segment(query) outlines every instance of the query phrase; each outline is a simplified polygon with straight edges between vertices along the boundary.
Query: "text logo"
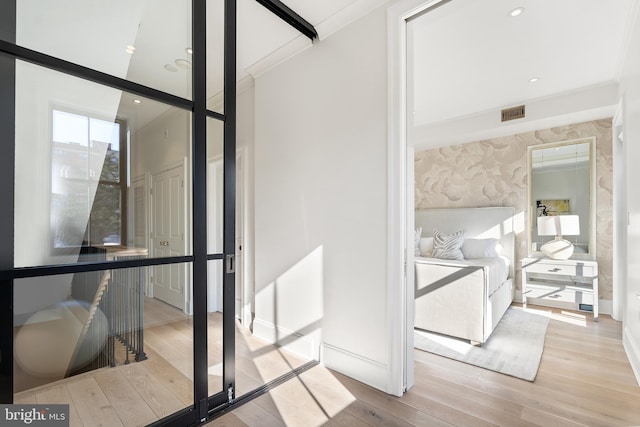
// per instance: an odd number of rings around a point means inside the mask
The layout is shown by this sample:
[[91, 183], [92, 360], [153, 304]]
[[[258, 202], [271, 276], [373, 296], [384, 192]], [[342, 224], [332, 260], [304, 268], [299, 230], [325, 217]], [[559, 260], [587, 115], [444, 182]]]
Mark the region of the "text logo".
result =
[[39, 405], [32, 405], [16, 404], [6, 405], [0, 405], [0, 426], [34, 426], [69, 427], [69, 405], [65, 404]]

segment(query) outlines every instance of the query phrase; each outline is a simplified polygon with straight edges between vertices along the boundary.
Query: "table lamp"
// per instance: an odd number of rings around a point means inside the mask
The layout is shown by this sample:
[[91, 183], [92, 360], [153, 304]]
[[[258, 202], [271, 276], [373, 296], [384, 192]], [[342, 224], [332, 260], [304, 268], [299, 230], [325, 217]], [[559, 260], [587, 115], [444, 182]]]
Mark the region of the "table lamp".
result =
[[563, 235], [580, 235], [579, 215], [558, 215], [556, 216], [541, 216], [537, 217], [538, 236], [555, 236], [555, 239], [548, 242], [540, 247], [540, 251], [548, 257], [552, 259], [565, 260], [570, 258], [574, 252], [574, 247], [572, 243], [563, 239]]

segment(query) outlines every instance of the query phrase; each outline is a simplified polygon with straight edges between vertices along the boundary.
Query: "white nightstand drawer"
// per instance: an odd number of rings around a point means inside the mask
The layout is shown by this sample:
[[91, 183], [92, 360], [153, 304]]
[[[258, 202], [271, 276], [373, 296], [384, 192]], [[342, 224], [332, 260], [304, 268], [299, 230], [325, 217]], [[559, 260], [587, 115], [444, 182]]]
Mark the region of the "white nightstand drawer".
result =
[[593, 305], [594, 299], [593, 291], [585, 291], [573, 289], [568, 289], [561, 287], [545, 286], [541, 287], [535, 286], [527, 286], [525, 293], [526, 298], [535, 298], [572, 303], [579, 304]]
[[537, 273], [552, 274], [564, 276], [587, 277], [594, 277], [596, 274], [593, 266], [587, 266], [581, 263], [577, 263], [568, 265], [556, 264], [545, 262], [538, 263], [534, 262], [526, 266], [526, 273]]
[[599, 314], [598, 291], [598, 265], [596, 261], [590, 260], [556, 260], [545, 258], [525, 258], [521, 260], [522, 270], [522, 296], [525, 307], [528, 302], [533, 304], [578, 310], [592, 311], [594, 320], [597, 320]]

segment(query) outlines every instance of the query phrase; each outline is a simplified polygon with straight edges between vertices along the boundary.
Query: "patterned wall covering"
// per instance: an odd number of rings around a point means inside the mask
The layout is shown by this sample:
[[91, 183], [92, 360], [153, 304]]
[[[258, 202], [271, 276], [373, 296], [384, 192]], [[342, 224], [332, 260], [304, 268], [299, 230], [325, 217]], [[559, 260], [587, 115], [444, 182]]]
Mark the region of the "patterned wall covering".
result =
[[[464, 207], [514, 206], [517, 213], [523, 214], [521, 218], [528, 218], [528, 177], [527, 146], [596, 136], [596, 249], [599, 266], [599, 295], [601, 299], [612, 300], [613, 203], [612, 119], [603, 119], [594, 121], [452, 146], [416, 152], [415, 159], [415, 209]], [[516, 254], [517, 260], [527, 256], [528, 241], [526, 228], [520, 230], [516, 236]], [[517, 288], [521, 289], [521, 270], [517, 262]]]

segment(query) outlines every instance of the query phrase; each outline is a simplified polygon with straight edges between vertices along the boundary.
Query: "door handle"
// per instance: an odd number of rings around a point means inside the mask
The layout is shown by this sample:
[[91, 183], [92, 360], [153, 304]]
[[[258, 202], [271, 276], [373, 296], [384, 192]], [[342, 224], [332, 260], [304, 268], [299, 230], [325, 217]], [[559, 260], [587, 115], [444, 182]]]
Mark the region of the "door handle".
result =
[[227, 255], [226, 256], [226, 273], [235, 273], [235, 255], [231, 254]]

